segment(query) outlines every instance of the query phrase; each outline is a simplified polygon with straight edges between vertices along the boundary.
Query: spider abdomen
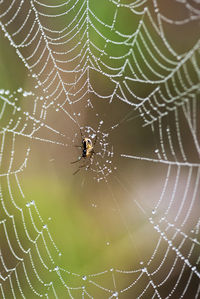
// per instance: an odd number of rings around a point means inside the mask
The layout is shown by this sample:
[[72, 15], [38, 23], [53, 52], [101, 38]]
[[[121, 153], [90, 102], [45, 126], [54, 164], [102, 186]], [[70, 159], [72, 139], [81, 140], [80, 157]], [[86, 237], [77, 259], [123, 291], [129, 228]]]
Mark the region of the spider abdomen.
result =
[[83, 149], [82, 153], [82, 157], [86, 158], [87, 156], [87, 149]]

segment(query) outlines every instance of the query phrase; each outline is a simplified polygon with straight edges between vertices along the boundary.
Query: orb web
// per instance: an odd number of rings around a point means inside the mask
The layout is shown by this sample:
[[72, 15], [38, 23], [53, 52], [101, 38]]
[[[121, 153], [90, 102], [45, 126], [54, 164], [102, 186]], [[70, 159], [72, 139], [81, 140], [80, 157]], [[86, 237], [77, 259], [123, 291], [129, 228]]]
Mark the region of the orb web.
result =
[[[198, 298], [200, 290], [199, 277], [199, 241], [200, 151], [199, 116], [200, 106], [199, 35], [200, 7], [198, 1], [89, 1], [70, 1], [16, 0], [0, 1], [1, 50], [3, 70], [0, 91], [0, 230], [1, 237], [0, 252], [0, 293], [2, 298], [9, 298], [10, 294], [15, 298], [35, 298], [39, 297], [58, 298]], [[70, 235], [71, 239], [66, 241], [81, 254], [78, 239], [85, 244], [91, 261], [92, 252], [88, 248], [95, 248], [95, 241], [106, 254], [104, 259], [94, 249], [95, 265], [87, 270], [76, 270], [72, 252], [60, 250], [62, 243], [56, 240], [54, 215], [50, 211], [50, 204], [45, 199], [51, 196], [51, 186], [56, 184], [57, 172], [59, 177], [63, 176], [70, 182], [71, 178], [76, 181], [92, 178], [95, 185], [90, 199], [84, 201], [91, 209], [90, 218], [95, 217], [95, 222], [86, 225], [80, 215], [67, 215], [71, 222], [62, 226], [62, 236]], [[81, 160], [73, 166], [69, 162], [81, 155], [81, 150], [75, 147], [82, 144], [80, 129], [84, 137], [96, 139], [93, 158], [73, 177], [74, 167], [79, 167]], [[42, 180], [45, 215], [40, 208], [41, 203], [32, 176], [40, 164], [49, 182]], [[55, 177], [52, 184], [48, 175], [52, 160], [55, 165]], [[72, 238], [71, 223], [76, 227], [77, 240]], [[96, 222], [104, 230], [103, 237], [96, 228]], [[56, 198], [66, 198], [65, 194], [56, 191]], [[93, 236], [98, 235], [94, 240], [88, 236], [88, 229]], [[71, 205], [76, 200], [69, 196]], [[5, 44], [9, 53], [3, 49]], [[45, 158], [49, 168], [45, 166]]]

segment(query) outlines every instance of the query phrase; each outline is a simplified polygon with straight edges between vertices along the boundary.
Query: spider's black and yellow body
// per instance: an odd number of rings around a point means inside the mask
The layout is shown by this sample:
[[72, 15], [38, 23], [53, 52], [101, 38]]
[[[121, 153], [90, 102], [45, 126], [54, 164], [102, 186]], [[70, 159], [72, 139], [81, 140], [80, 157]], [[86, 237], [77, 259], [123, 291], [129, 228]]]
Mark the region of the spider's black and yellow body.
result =
[[91, 139], [87, 138], [84, 138], [82, 141], [82, 157], [85, 158], [91, 157], [94, 153], [94, 150], [93, 145]]
[[89, 159], [90, 163], [88, 165], [85, 163], [78, 168], [74, 173], [75, 175], [82, 167], [86, 167], [88, 170], [91, 164], [93, 159], [92, 158], [95, 152], [94, 151], [94, 146], [96, 142], [97, 137], [95, 138], [94, 145], [92, 142], [90, 138], [84, 137], [83, 136], [81, 131], [82, 143], [82, 145], [80, 146], [75, 146], [81, 148], [82, 152], [81, 156], [78, 158], [79, 159], [70, 163], [73, 164], [79, 161], [83, 158], [85, 159]]

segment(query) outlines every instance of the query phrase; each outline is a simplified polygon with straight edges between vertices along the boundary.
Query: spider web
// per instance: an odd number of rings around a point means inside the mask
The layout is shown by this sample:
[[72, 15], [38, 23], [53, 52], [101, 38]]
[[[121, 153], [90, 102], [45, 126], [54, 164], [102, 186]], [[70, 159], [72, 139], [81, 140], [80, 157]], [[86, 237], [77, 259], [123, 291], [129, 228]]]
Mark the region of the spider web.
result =
[[[25, 74], [26, 88], [21, 87], [19, 70], [13, 68], [17, 89], [1, 87], [0, 92], [0, 153], [0, 237], [0, 293], [2, 298], [155, 298], [199, 298], [200, 287], [199, 258], [199, 208], [200, 186], [199, 79], [200, 47], [199, 34], [200, 4], [198, 0], [156, 1], [137, 0], [133, 1], [86, 1], [1, 0], [0, 5], [1, 44], [9, 42], [10, 48], [15, 50], [17, 65], [28, 70]], [[43, 196], [46, 214], [39, 208], [41, 204], [33, 181], [31, 185], [26, 180], [34, 173], [38, 174], [37, 164], [41, 164], [45, 177], [52, 168], [61, 182], [65, 178], [73, 187], [81, 190], [79, 194], [89, 209], [89, 218], [94, 217], [95, 221], [86, 230], [80, 214], [76, 220], [79, 224], [79, 229], [88, 247], [93, 248], [95, 242], [108, 253], [104, 260], [96, 249], [93, 265], [84, 268], [82, 272], [74, 267], [72, 257], [59, 249], [63, 245], [56, 241], [56, 224], [48, 202], [50, 180]], [[82, 154], [76, 146], [81, 144], [80, 129], [84, 137], [96, 138], [94, 160], [69, 165]], [[100, 240], [88, 238], [88, 233], [95, 234], [96, 221], [102, 227], [103, 235]], [[63, 220], [63, 235], [72, 233]], [[71, 175], [79, 166], [83, 166], [76, 176]], [[115, 240], [122, 242], [120, 249]], [[75, 201], [71, 196], [68, 201]], [[65, 195], [59, 196], [66, 199]]]

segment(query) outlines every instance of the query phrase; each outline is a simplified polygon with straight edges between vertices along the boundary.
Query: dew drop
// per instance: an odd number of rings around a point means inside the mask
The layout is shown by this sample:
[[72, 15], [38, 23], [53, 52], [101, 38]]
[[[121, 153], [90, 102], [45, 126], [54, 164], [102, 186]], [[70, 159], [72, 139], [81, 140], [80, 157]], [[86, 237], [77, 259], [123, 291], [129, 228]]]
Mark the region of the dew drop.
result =
[[191, 270], [194, 271], [196, 270], [196, 266], [193, 266]]
[[147, 271], [146, 267], [142, 269], [142, 272], [146, 273]]

